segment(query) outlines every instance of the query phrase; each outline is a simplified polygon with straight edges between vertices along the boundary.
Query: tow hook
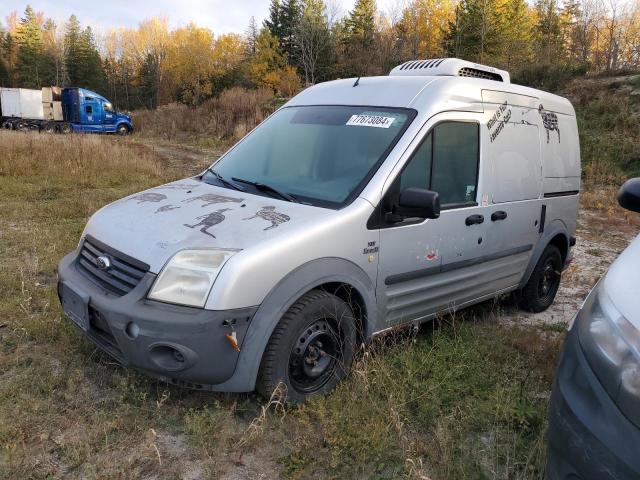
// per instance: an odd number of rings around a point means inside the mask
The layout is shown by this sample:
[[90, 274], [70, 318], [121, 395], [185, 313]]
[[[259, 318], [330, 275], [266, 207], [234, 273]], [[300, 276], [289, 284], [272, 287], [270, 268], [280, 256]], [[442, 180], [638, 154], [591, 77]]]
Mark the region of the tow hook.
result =
[[226, 334], [225, 336], [229, 343], [231, 344], [232, 348], [238, 352], [240, 352], [240, 349], [238, 344], [237, 335], [235, 329], [233, 325], [233, 321], [226, 321], [222, 324], [225, 324], [230, 327], [231, 331], [231, 332]]

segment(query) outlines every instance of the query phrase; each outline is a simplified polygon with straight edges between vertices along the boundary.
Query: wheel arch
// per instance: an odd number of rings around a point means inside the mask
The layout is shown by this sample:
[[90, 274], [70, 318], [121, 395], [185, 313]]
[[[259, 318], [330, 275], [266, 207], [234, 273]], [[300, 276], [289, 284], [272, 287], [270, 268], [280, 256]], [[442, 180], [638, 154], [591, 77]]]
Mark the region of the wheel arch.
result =
[[555, 220], [545, 227], [544, 236], [538, 242], [531, 257], [520, 284], [520, 288], [523, 288], [527, 283], [540, 257], [548, 245], [554, 245], [559, 248], [562, 256], [562, 262], [564, 263], [569, 253], [570, 243], [570, 236], [566, 226], [561, 220]]
[[121, 121], [116, 124], [116, 131], [117, 133], [121, 126], [125, 126], [125, 127], [127, 130], [127, 134], [132, 132], [132, 127], [128, 122], [124, 121]]
[[359, 341], [370, 337], [375, 323], [375, 285], [373, 280], [357, 265], [347, 260], [338, 258], [321, 258], [309, 262], [295, 269], [274, 286], [259, 307], [244, 338], [234, 374], [228, 381], [215, 386], [213, 390], [242, 392], [253, 391], [255, 388], [259, 367], [270, 336], [284, 313], [300, 298], [311, 290], [320, 289], [333, 293], [351, 306], [359, 320], [361, 331]]

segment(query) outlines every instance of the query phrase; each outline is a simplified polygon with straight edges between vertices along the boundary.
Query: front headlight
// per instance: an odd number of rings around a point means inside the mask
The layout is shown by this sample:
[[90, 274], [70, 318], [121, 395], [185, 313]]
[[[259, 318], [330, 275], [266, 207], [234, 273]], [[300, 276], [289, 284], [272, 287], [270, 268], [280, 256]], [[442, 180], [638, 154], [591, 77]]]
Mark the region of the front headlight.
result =
[[577, 325], [580, 342], [586, 357], [598, 378], [613, 400], [629, 419], [640, 426], [640, 331], [623, 316], [622, 316], [606, 293], [603, 286], [604, 282], [600, 282], [589, 296], [580, 314], [580, 318]]
[[212, 249], [201, 250], [183, 250], [174, 255], [163, 269], [150, 290], [147, 298], [170, 303], [198, 307], [204, 307], [210, 290], [220, 270], [224, 264], [236, 251], [232, 250]]

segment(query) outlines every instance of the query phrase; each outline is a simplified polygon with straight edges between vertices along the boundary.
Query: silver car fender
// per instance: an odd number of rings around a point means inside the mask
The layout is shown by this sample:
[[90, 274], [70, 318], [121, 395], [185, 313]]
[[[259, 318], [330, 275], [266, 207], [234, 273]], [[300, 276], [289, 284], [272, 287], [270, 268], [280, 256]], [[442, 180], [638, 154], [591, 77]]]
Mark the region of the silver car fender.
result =
[[307, 292], [326, 283], [343, 283], [349, 285], [358, 292], [364, 301], [364, 337], [369, 338], [375, 330], [377, 313], [374, 281], [359, 266], [345, 259], [331, 257], [312, 260], [292, 271], [276, 284], [259, 307], [245, 336], [234, 374], [228, 381], [214, 387], [214, 390], [240, 392], [254, 391], [262, 357], [269, 339], [279, 320], [296, 301]]

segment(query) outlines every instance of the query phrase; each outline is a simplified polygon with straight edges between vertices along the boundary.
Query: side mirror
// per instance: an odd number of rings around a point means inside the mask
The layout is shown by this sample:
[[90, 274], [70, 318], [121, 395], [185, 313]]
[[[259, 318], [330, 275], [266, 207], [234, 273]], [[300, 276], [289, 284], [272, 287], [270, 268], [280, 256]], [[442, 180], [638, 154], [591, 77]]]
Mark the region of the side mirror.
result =
[[434, 219], [440, 217], [440, 204], [439, 193], [424, 189], [411, 187], [404, 190], [400, 193], [398, 207], [395, 213], [406, 218], [423, 218]]
[[620, 206], [626, 209], [636, 212], [640, 212], [640, 177], [629, 180], [625, 182], [618, 192], [617, 199]]

